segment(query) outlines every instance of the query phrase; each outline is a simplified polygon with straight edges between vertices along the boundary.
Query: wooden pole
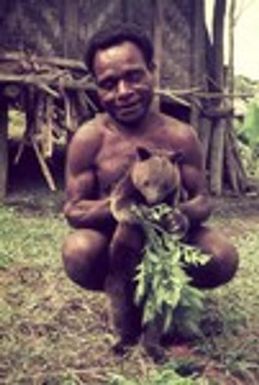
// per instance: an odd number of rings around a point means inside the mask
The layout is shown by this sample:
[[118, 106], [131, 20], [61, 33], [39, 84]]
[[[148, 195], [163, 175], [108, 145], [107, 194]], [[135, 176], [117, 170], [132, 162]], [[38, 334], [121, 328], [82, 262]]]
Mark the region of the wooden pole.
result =
[[[223, 191], [224, 161], [225, 137], [225, 132], [227, 128], [226, 123], [226, 119], [219, 118], [214, 120], [213, 124], [211, 141], [210, 162], [210, 179], [209, 184], [211, 193], [220, 196]], [[226, 0], [216, 0], [214, 5], [213, 28], [213, 80], [217, 91], [223, 92], [224, 87], [223, 64], [223, 43], [224, 21], [226, 6]], [[220, 108], [225, 104], [219, 99], [212, 104], [214, 108]]]
[[[192, 32], [192, 60], [191, 77], [192, 87], [204, 90], [203, 79], [202, 77], [205, 66], [204, 47], [205, 43], [204, 42], [205, 39], [204, 34], [204, 4], [203, 0], [196, 0], [194, 3], [194, 10]], [[190, 122], [193, 127], [197, 130], [199, 125], [199, 109], [196, 102], [194, 97], [191, 106], [191, 113]]]
[[[163, 0], [152, 0], [153, 10], [153, 31], [154, 53], [154, 61], [156, 66], [155, 71], [155, 86], [158, 90], [160, 88], [161, 78], [162, 59], [163, 51]], [[159, 95], [156, 95], [154, 101], [154, 107], [159, 110], [160, 104], [160, 99]]]
[[200, 141], [201, 141], [203, 152], [203, 167], [205, 171], [206, 169], [209, 157], [210, 144], [211, 134], [211, 122], [209, 119], [205, 118], [201, 118], [200, 121], [198, 129], [198, 133]]
[[55, 182], [47, 165], [41, 153], [38, 145], [35, 138], [34, 138], [32, 134], [31, 139], [32, 146], [34, 150], [42, 172], [45, 179], [51, 191], [56, 191], [56, 187]]
[[212, 135], [212, 141], [213, 145], [211, 147], [210, 156], [211, 154], [210, 163], [210, 189], [211, 193], [217, 196], [221, 196], [223, 189], [223, 180], [224, 150], [225, 137], [226, 123], [226, 119], [217, 119], [213, 128]]
[[[229, 17], [229, 26], [228, 33], [229, 47], [228, 68], [228, 80], [227, 85], [228, 83], [228, 89], [229, 93], [233, 95], [234, 93], [234, 34], [235, 22], [235, 18], [236, 0], [231, 0], [230, 4]], [[233, 108], [234, 102], [234, 97], [231, 97], [229, 100], [230, 107]]]
[[7, 190], [8, 168], [8, 105], [5, 99], [0, 98], [0, 201], [1, 201], [5, 198]]

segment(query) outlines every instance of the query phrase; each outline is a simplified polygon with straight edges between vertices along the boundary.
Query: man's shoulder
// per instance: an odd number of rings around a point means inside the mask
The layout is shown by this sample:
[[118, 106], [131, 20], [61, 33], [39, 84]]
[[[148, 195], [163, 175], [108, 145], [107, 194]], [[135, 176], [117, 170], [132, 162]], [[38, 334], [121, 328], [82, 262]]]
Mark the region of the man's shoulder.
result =
[[198, 165], [196, 167], [201, 167], [202, 150], [200, 141], [197, 134], [195, 130], [192, 126], [187, 123], [178, 120], [174, 118], [169, 116], [163, 115], [164, 125], [166, 128], [165, 136], [167, 140], [167, 142], [171, 144], [172, 148], [178, 149], [183, 152], [186, 164]]
[[99, 116], [95, 117], [95, 118], [83, 123], [77, 130], [73, 136], [71, 141], [69, 145], [69, 159], [75, 159], [79, 162], [85, 162], [87, 158], [92, 159], [98, 152], [102, 144], [103, 136], [101, 126], [99, 123]]
[[162, 120], [163, 118], [164, 125], [168, 131], [170, 133], [174, 136], [176, 136], [183, 139], [190, 139], [194, 137], [197, 137], [197, 134], [194, 128], [189, 124], [179, 120], [175, 118], [165, 114], [161, 114]]
[[93, 137], [97, 137], [101, 135], [102, 130], [101, 117], [97, 114], [95, 117], [82, 123], [77, 130], [74, 136], [78, 139], [82, 140], [86, 139]]
[[71, 147], [76, 148], [76, 149], [80, 147], [80, 148], [84, 147], [95, 149], [101, 145], [103, 139], [104, 131], [102, 123], [101, 117], [97, 115], [97, 116], [92, 119], [85, 122], [79, 127], [73, 136], [70, 145], [70, 149]]

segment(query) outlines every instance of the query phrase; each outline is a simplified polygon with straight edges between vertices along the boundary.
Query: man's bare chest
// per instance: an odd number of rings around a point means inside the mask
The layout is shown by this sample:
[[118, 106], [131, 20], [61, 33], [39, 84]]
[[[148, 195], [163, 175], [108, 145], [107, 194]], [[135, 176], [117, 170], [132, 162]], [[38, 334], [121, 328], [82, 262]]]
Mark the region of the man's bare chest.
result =
[[168, 140], [158, 135], [132, 136], [125, 137], [118, 135], [113, 134], [105, 136], [99, 152], [96, 158], [95, 166], [100, 189], [100, 192], [108, 193], [114, 184], [123, 177], [136, 157], [136, 151], [137, 147], [143, 147], [151, 149], [155, 149], [160, 148], [169, 149]]
[[110, 188], [126, 173], [135, 158], [136, 150], [137, 145], [147, 145], [147, 142], [142, 140], [141, 141], [130, 138], [127, 140], [119, 137], [105, 138], [101, 148], [96, 159], [96, 170], [99, 184], [101, 191], [105, 192], [109, 192]]

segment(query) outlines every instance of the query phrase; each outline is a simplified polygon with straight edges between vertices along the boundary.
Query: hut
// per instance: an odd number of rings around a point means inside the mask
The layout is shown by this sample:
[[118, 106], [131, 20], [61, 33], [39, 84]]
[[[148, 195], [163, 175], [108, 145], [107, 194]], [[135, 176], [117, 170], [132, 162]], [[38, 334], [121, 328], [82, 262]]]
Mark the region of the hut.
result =
[[94, 85], [82, 61], [86, 42], [96, 29], [115, 20], [129, 20], [143, 26], [155, 42], [155, 53], [158, 69], [157, 81], [160, 98], [161, 109], [167, 113], [188, 121], [197, 129], [202, 140], [205, 151], [205, 167], [209, 168], [209, 146], [212, 122], [215, 117], [215, 109], [208, 108], [208, 100], [205, 96], [209, 89], [209, 76], [207, 51], [208, 41], [204, 19], [204, 0], [178, 0], [94, 0], [16, 0], [12, 1], [2, 0], [0, 4], [0, 160], [1, 167], [0, 176], [0, 198], [5, 196], [8, 183], [8, 110], [13, 107], [23, 110], [26, 116], [24, 133], [16, 157], [16, 162], [20, 161], [21, 155], [27, 145], [32, 147], [43, 174], [50, 188], [55, 191], [55, 182], [48, 167], [48, 160], [55, 150], [55, 143], [62, 137], [67, 142], [82, 120], [91, 118], [98, 109], [96, 101]]

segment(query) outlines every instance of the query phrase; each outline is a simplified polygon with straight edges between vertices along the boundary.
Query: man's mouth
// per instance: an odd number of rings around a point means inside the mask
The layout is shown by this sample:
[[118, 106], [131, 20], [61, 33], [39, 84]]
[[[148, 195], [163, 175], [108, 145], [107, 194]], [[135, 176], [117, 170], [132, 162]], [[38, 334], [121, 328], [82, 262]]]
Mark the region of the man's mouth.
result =
[[137, 103], [133, 103], [125, 105], [119, 106], [117, 109], [119, 115], [123, 116], [134, 115], [135, 113], [139, 113], [142, 109], [142, 104], [138, 102]]

